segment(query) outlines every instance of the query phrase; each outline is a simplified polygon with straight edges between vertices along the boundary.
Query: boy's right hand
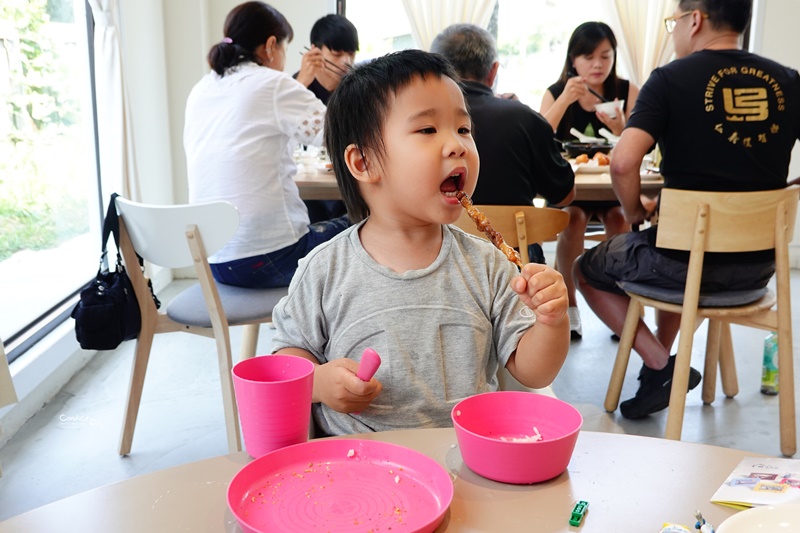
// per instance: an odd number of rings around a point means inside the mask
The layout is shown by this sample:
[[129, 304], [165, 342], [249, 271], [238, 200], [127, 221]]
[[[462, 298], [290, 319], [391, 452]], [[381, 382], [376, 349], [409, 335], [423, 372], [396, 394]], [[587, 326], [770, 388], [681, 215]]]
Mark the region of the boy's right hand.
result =
[[357, 377], [358, 363], [351, 359], [344, 358], [333, 360], [316, 367], [314, 378], [313, 402], [321, 402], [336, 411], [344, 413], [351, 413], [365, 410], [371, 402], [382, 391], [382, 383], [373, 377], [370, 381], [366, 382]]

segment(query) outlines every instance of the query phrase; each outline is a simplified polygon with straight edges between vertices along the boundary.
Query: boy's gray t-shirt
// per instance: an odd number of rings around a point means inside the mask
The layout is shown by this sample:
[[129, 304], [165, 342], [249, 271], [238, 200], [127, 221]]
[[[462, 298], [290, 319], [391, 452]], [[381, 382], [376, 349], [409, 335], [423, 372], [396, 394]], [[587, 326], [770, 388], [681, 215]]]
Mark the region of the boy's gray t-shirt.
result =
[[273, 340], [273, 353], [290, 346], [310, 351], [322, 363], [345, 357], [359, 361], [365, 348], [373, 348], [381, 357], [382, 363], [375, 376], [384, 384], [381, 394], [360, 414], [341, 414], [320, 403], [312, 406], [317, 431], [327, 435], [336, 435], [397, 429], [441, 427], [451, 427], [450, 411], [458, 401], [468, 396], [498, 389], [496, 373], [516, 349], [519, 339], [535, 322], [533, 314], [510, 288], [510, 281], [519, 271], [489, 241], [468, 234], [453, 226], [443, 226], [443, 242], [439, 255], [429, 267], [399, 274], [375, 262], [362, 247], [358, 232], [362, 222], [313, 250], [301, 261], [290, 285], [288, 295], [275, 308], [273, 317], [277, 330]]

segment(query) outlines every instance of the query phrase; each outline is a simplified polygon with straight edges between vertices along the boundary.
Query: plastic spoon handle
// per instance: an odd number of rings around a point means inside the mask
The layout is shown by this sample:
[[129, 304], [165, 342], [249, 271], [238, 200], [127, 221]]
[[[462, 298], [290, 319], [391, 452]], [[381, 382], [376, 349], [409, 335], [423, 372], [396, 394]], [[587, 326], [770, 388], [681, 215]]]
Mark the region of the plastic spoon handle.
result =
[[596, 142], [604, 142], [604, 139], [595, 137], [591, 137], [584, 134], [580, 132], [574, 127], [570, 129], [570, 133], [579, 139], [580, 142], [585, 142], [589, 143]]
[[619, 141], [620, 137], [615, 135], [605, 128], [600, 128], [600, 129], [598, 133], [612, 143], [615, 143]]
[[357, 373], [357, 377], [364, 381], [370, 381], [373, 376], [381, 364], [381, 358], [373, 349], [368, 348], [363, 352]]

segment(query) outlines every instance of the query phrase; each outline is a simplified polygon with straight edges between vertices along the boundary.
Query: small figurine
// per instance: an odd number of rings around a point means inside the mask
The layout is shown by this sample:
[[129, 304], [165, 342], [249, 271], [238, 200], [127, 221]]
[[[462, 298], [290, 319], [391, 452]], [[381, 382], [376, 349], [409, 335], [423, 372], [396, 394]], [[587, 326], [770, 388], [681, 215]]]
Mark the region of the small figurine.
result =
[[698, 520], [695, 524], [695, 529], [700, 531], [702, 533], [716, 533], [712, 525], [707, 523], [707, 522], [703, 517], [701, 512], [698, 509], [695, 513], [695, 518]]

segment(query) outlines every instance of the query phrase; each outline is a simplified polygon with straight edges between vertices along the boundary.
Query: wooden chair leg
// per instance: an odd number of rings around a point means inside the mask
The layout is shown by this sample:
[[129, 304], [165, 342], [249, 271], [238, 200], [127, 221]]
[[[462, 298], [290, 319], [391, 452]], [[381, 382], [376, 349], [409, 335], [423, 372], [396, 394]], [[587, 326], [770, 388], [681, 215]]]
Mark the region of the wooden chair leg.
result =
[[241, 350], [240, 355], [240, 360], [242, 360], [254, 357], [256, 353], [260, 324], [256, 323], [257, 324], [250, 324], [243, 326], [243, 333]]
[[693, 341], [693, 337], [696, 315], [696, 307], [694, 311], [684, 312], [681, 319], [678, 348], [672, 382], [665, 435], [667, 439], [680, 440], [681, 438], [686, 398], [688, 387]]
[[792, 456], [797, 452], [796, 439], [796, 432], [795, 399], [793, 357], [792, 334], [790, 325], [788, 331], [781, 332], [779, 328], [778, 351], [778, 366], [780, 390], [779, 397], [780, 441], [782, 454], [788, 457]]
[[606, 412], [614, 412], [618, 406], [622, 387], [638, 325], [643, 307], [637, 300], [631, 299], [628, 308], [625, 320], [621, 334], [617, 354], [610, 379], [604, 404]]
[[141, 400], [143, 387], [154, 336], [154, 326], [143, 323], [142, 328], [136, 342], [128, 394], [127, 398], [119, 447], [119, 454], [124, 457], [130, 453], [136, 423]]
[[715, 397], [716, 389], [717, 367], [719, 363], [720, 337], [722, 324], [719, 320], [709, 319], [703, 379], [702, 398], [703, 403], [707, 405], [713, 403]]
[[232, 375], [232, 360], [229, 333], [227, 329], [221, 332], [215, 332], [215, 337], [217, 348], [219, 370], [227, 437], [229, 453], [241, 451], [241, 439], [239, 429], [238, 413], [233, 386]]
[[727, 398], [732, 398], [736, 396], [739, 390], [732, 338], [731, 329], [731, 324], [723, 321], [721, 329], [720, 344], [719, 365], [723, 392]]

